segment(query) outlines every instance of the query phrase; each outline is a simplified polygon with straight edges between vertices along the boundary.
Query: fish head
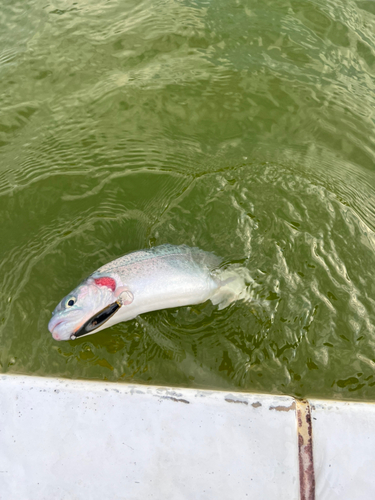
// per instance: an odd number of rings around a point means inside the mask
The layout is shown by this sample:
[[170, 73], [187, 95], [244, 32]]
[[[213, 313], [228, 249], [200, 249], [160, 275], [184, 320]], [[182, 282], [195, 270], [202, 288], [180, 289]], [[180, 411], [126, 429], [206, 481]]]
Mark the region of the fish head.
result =
[[98, 329], [107, 319], [113, 315], [122, 304], [119, 299], [123, 287], [117, 285], [116, 281], [113, 277], [105, 276], [93, 277], [91, 276], [83, 282], [69, 294], [61, 300], [52, 313], [52, 317], [49, 322], [48, 328], [55, 340], [67, 340], [92, 333]]

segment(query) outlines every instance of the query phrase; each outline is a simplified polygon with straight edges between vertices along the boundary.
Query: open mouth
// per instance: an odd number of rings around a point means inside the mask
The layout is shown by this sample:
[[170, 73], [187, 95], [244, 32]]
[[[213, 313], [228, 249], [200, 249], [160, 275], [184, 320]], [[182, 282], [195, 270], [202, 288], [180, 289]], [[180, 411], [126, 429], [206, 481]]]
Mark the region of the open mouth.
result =
[[71, 340], [90, 334], [106, 322], [110, 318], [115, 314], [122, 304], [118, 300], [106, 307], [96, 314], [86, 322], [75, 332], [70, 336]]

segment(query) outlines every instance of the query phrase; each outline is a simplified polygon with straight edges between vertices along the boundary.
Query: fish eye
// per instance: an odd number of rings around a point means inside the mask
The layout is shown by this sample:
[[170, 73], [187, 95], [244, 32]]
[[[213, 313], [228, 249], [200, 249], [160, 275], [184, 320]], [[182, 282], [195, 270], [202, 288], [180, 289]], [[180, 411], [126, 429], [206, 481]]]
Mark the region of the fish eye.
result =
[[76, 298], [75, 297], [71, 297], [68, 301], [67, 299], [66, 305], [67, 307], [71, 307], [75, 304], [76, 300]]

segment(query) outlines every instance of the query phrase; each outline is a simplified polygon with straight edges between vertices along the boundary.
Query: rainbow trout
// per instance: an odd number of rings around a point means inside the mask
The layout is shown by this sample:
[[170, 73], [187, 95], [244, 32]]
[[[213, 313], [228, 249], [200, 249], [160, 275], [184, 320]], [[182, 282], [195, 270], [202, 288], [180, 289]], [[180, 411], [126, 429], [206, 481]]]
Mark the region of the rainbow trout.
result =
[[[244, 289], [244, 279], [238, 275], [221, 276], [221, 271], [217, 269], [223, 260], [212, 253], [196, 248], [166, 244], [157, 247], [128, 254], [103, 266], [93, 273], [59, 303], [53, 312], [48, 328], [55, 340], [71, 340], [97, 332], [118, 323], [130, 320], [143, 313], [168, 308], [198, 304], [210, 300], [221, 309], [238, 297], [238, 290]], [[237, 286], [233, 287], [234, 282]]]

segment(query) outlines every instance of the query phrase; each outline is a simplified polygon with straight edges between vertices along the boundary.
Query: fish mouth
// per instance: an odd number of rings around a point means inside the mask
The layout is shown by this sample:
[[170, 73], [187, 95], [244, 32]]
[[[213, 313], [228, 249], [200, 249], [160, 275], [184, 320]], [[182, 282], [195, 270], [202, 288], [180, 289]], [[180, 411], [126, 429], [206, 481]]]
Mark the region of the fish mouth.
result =
[[93, 316], [75, 331], [70, 337], [71, 340], [75, 340], [75, 339], [92, 333], [101, 326], [114, 315], [121, 306], [122, 305], [120, 301], [117, 301], [111, 304], [110, 304], [100, 311]]
[[64, 319], [62, 319], [58, 321], [52, 328], [53, 331], [58, 325], [59, 325], [64, 322]]
[[48, 327], [52, 335], [52, 337], [56, 340], [61, 340], [61, 339], [60, 335], [56, 332], [56, 329], [60, 324], [64, 322], [64, 319], [62, 319], [58, 321], [52, 326], [48, 325]]

